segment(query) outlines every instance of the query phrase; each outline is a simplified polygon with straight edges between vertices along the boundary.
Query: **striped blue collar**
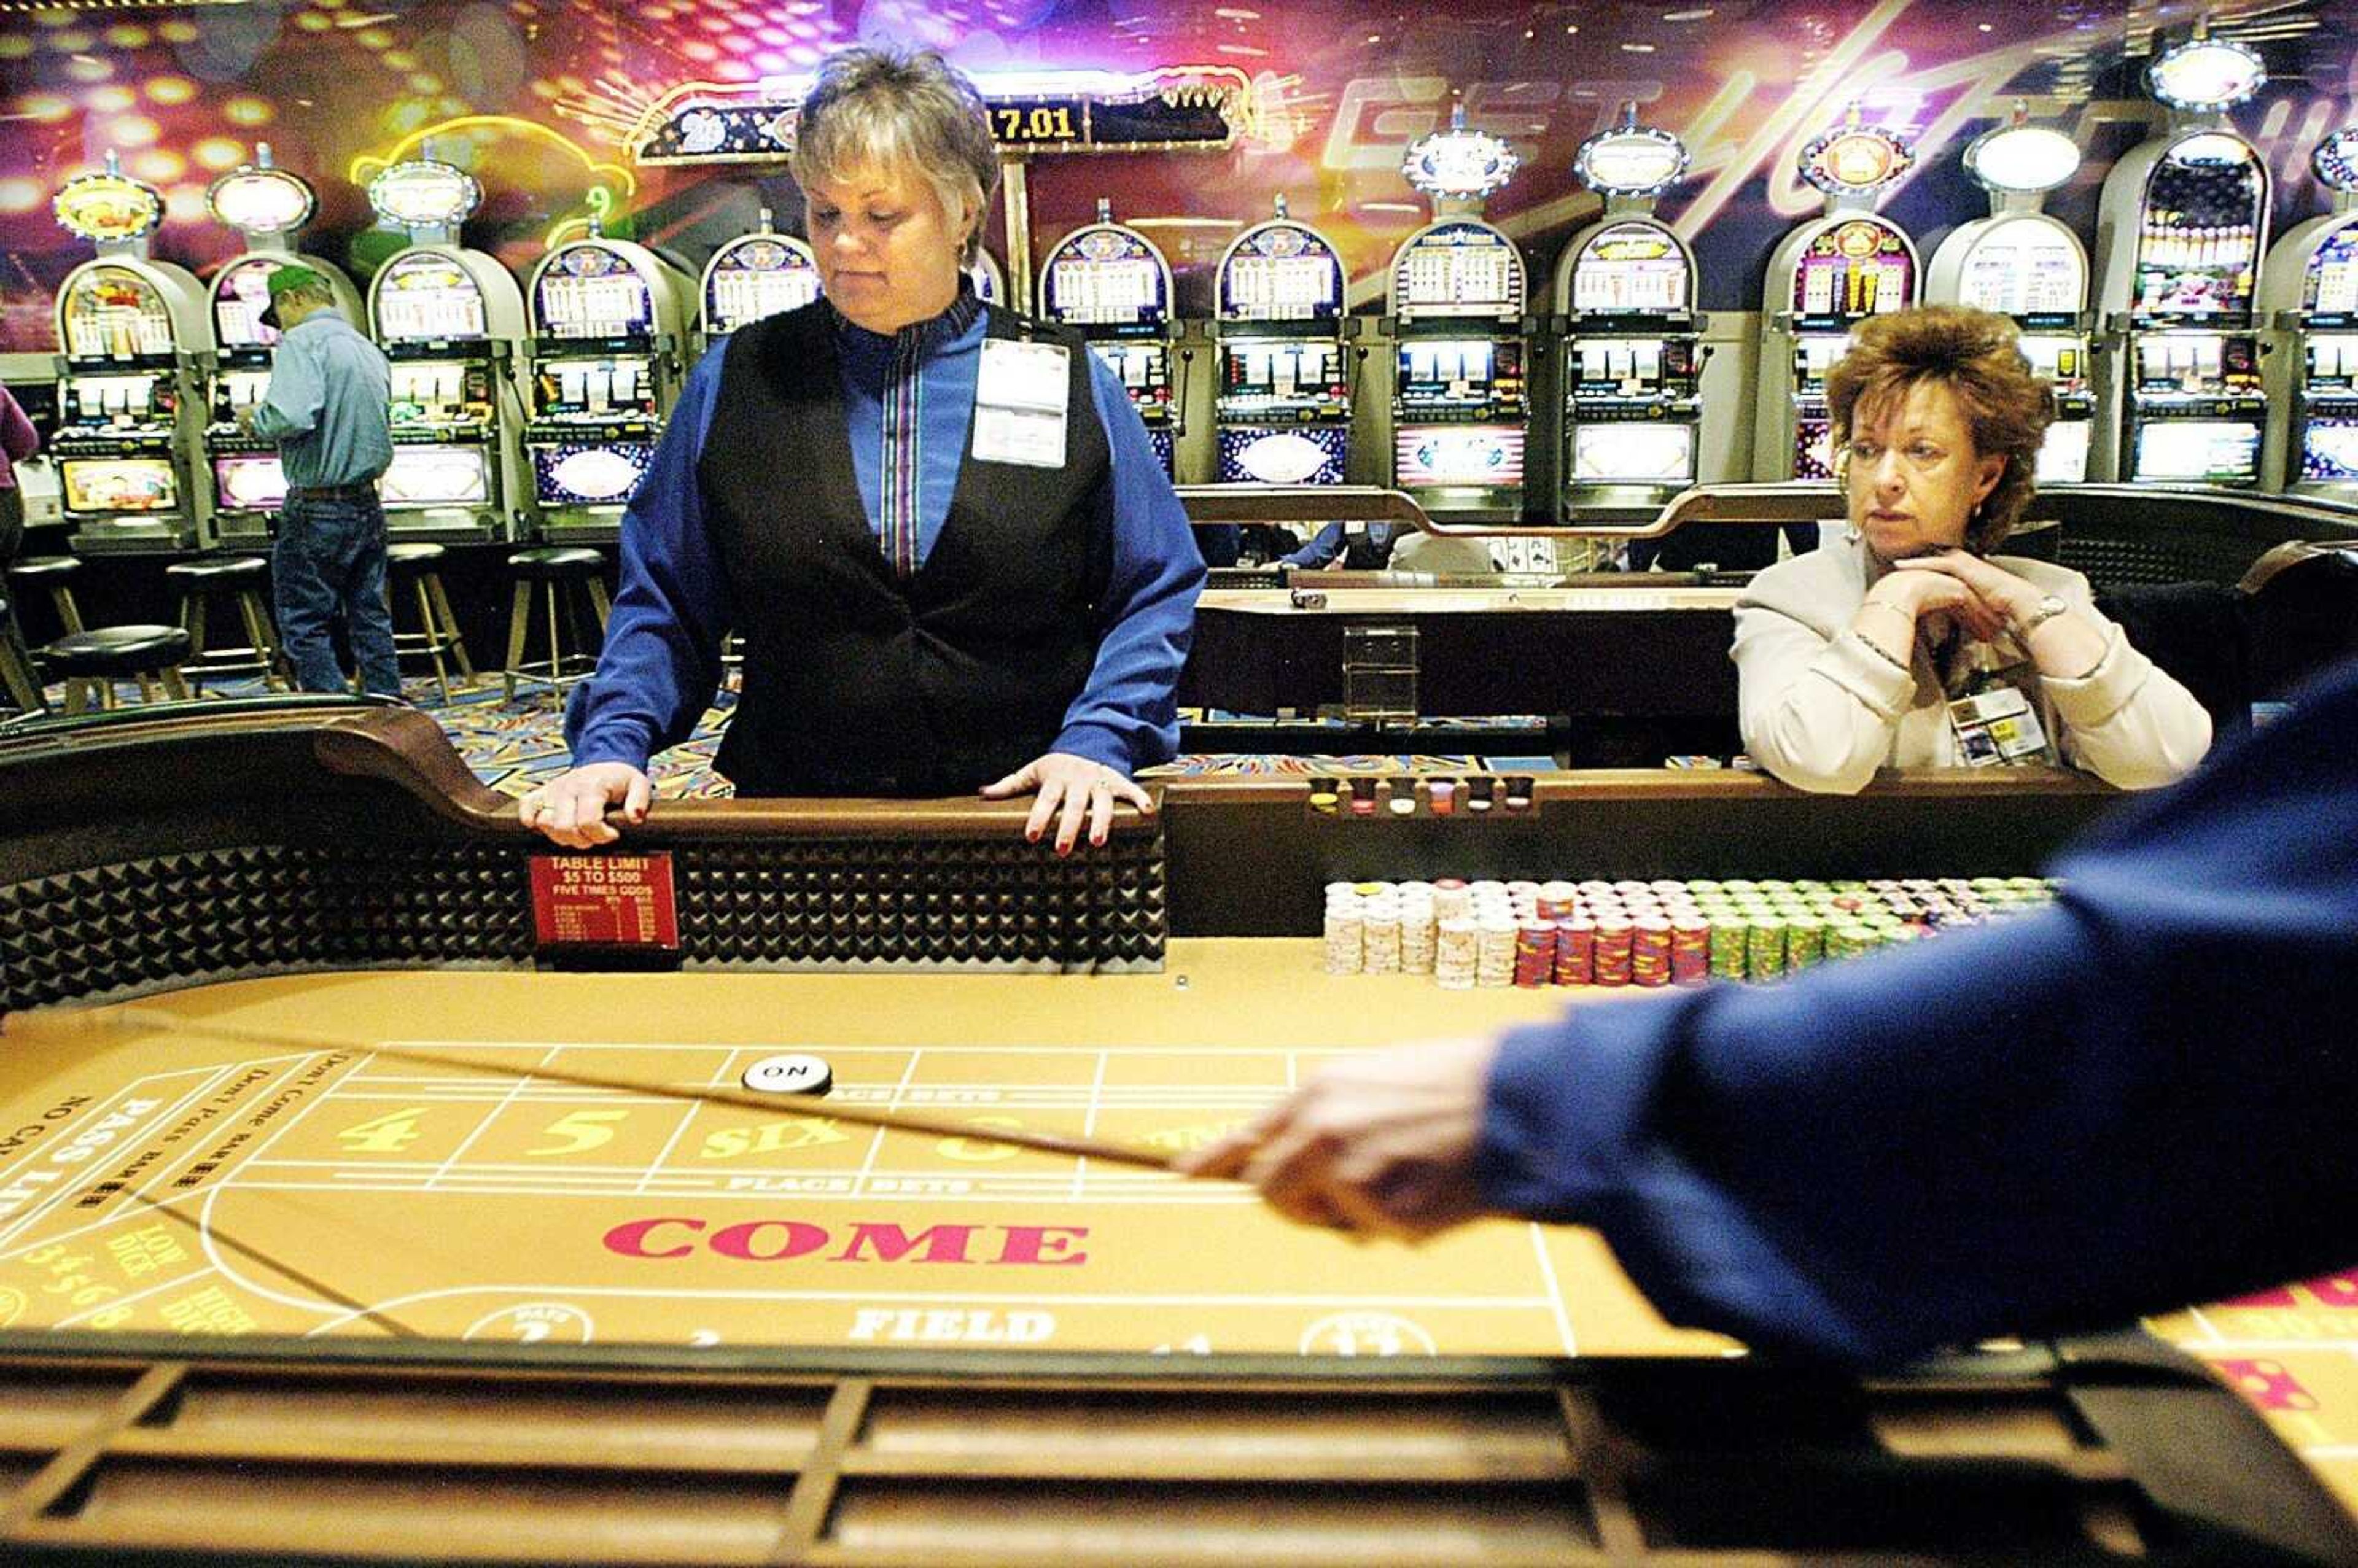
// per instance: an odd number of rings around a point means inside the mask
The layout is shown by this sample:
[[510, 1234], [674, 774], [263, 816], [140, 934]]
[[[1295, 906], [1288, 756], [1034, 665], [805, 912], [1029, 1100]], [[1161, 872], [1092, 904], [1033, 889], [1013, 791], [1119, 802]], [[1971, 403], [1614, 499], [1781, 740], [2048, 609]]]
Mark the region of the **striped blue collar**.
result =
[[849, 320], [829, 302], [829, 313], [840, 339], [881, 352], [912, 351], [926, 355], [962, 337], [981, 315], [985, 308], [968, 278], [961, 275], [957, 296], [946, 309], [934, 318], [906, 325], [891, 334], [875, 333]]

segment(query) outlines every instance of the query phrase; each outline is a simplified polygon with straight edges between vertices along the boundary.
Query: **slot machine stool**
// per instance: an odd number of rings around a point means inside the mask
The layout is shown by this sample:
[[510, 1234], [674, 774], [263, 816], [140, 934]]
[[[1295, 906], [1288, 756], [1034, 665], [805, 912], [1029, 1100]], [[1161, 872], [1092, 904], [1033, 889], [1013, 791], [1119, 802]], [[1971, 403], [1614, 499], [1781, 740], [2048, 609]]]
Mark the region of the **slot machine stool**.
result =
[[[597, 649], [568, 655], [562, 651], [566, 610], [564, 589], [574, 585], [585, 590], [601, 637], [611, 608], [603, 584], [604, 558], [599, 551], [585, 547], [539, 547], [514, 552], [507, 560], [514, 579], [503, 680], [505, 698], [513, 700], [519, 679], [541, 682], [548, 686], [554, 704], [562, 708], [566, 684], [585, 677], [595, 665]], [[545, 674], [525, 660], [535, 585], [541, 589], [548, 650]]]
[[70, 716], [115, 708], [114, 681], [127, 676], [137, 681], [143, 701], [155, 701], [157, 686], [173, 700], [187, 700], [190, 694], [181, 674], [181, 665], [189, 656], [193, 639], [189, 632], [177, 626], [130, 624], [70, 634], [46, 645], [41, 656], [49, 671], [66, 684], [66, 711]]
[[11, 622], [12, 607], [5, 599], [0, 599], [0, 699], [19, 714], [41, 714], [48, 710], [40, 682], [32, 668], [23, 641]]
[[63, 634], [71, 635], [86, 630], [70, 587], [70, 578], [81, 568], [78, 558], [68, 556], [46, 556], [23, 558], [7, 568], [9, 580], [28, 590], [46, 590], [55, 609]]
[[[427, 541], [392, 544], [387, 550], [389, 608], [395, 615], [396, 656], [423, 654], [430, 659], [444, 705], [451, 701], [445, 654], [455, 661], [463, 685], [472, 685], [476, 675], [438, 573], [447, 553], [444, 546]], [[413, 592], [423, 631], [405, 633], [398, 628], [403, 585]]]
[[[187, 680], [199, 690], [204, 678], [261, 674], [269, 689], [287, 689], [265, 591], [269, 564], [262, 556], [202, 557], [168, 567], [164, 575], [178, 599], [178, 622], [189, 635]], [[206, 636], [208, 604], [216, 595], [231, 596], [249, 640], [246, 644], [208, 648]]]

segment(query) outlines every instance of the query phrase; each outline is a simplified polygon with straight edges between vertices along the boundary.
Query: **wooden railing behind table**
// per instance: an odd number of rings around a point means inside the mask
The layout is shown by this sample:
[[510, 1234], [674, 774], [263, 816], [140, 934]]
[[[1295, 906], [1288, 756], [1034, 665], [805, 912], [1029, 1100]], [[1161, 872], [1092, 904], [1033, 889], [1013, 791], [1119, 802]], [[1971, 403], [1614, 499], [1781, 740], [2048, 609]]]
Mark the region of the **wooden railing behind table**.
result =
[[1422, 879], [1896, 878], [2034, 874], [2072, 836], [2123, 797], [2083, 773], [2043, 769], [1890, 772], [1850, 797], [1803, 794], [1760, 774], [1723, 771], [1618, 770], [1537, 774], [1528, 807], [1434, 816], [1425, 792], [1410, 816], [1312, 810], [1313, 782], [1300, 779], [1200, 779], [1174, 784], [1165, 794], [1173, 935], [1309, 935], [1320, 932], [1325, 884], [1336, 881]]
[[662, 804], [622, 848], [670, 856], [678, 916], [676, 953], [550, 951], [536, 942], [528, 863], [552, 849], [515, 821], [513, 802], [475, 782], [430, 719], [409, 709], [297, 699], [126, 711], [95, 722], [36, 726], [0, 739], [0, 791], [12, 818], [0, 845], [0, 1006], [23, 1007], [271, 973], [356, 968], [525, 966], [558, 959], [586, 967], [1120, 971], [1160, 967], [1166, 935], [1314, 935], [1325, 882], [1376, 877], [1908, 877], [2028, 873], [2114, 797], [2104, 786], [2064, 772], [1891, 775], [1854, 797], [1809, 796], [1754, 774], [1665, 771], [1541, 774], [1525, 807], [1472, 815], [1316, 813], [1305, 781], [1188, 779], [1162, 784], [1159, 816], [1120, 812], [1109, 845], [1061, 859], [1022, 838], [1025, 804], [979, 801], [680, 801]]
[[[1353, 640], [1384, 629], [1411, 678], [1415, 714], [1431, 719], [1533, 714], [1570, 721], [1537, 751], [1561, 742], [1577, 767], [1736, 749], [1736, 673], [1729, 656], [1735, 607], [1748, 574], [1604, 572], [1433, 576], [1412, 571], [1290, 571], [1248, 587], [1212, 582], [1202, 600], [1181, 702], [1244, 714], [1353, 712]], [[2358, 551], [2358, 511], [2320, 502], [2188, 487], [2075, 485], [2040, 492], [2005, 549], [2082, 569], [2099, 595], [2126, 588], [2205, 583], [2240, 590], [2228, 648], [2214, 627], [2156, 655], [2200, 691], [2220, 666], [2254, 672], [2245, 700], [2276, 697], [2331, 657], [2333, 637], [2290, 625], [2270, 602], [2274, 589], [2255, 568], [2269, 553], [2303, 540], [2326, 552]], [[1702, 487], [1679, 494], [1646, 524], [1602, 529], [1508, 528], [1433, 520], [1401, 492], [1370, 489], [1191, 487], [1181, 492], [1197, 526], [1259, 521], [1381, 520], [1406, 530], [1467, 542], [1509, 537], [1661, 542], [1682, 529], [1768, 530], [1841, 516], [1841, 500], [1829, 484], [1789, 482]], [[2358, 620], [2358, 603], [2343, 589], [2342, 615]], [[1385, 749], [1361, 735], [1357, 750]]]
[[[317, 699], [122, 711], [100, 720], [22, 727], [0, 739], [0, 795], [10, 818], [0, 842], [0, 1007], [19, 1007], [262, 974], [352, 968], [530, 966], [537, 955], [528, 861], [555, 849], [515, 820], [514, 803], [477, 783], [432, 719], [411, 709]], [[671, 961], [688, 968], [902, 968], [1111, 972], [1160, 967], [1164, 941], [1163, 848], [1156, 822], [1126, 813], [1106, 848], [1061, 860], [1022, 837], [1027, 804], [973, 801], [714, 801], [665, 804], [630, 836], [630, 850], [669, 854], [679, 925], [676, 955], [607, 953], [612, 967]]]

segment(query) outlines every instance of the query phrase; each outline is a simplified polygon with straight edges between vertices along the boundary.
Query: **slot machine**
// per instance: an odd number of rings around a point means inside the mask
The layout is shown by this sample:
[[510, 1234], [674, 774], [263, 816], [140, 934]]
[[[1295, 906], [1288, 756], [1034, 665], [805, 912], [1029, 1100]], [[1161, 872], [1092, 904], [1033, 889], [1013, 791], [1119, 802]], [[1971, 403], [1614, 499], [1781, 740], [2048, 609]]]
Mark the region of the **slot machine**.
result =
[[[1653, 212], [1658, 199], [1682, 176], [1690, 159], [1685, 146], [1671, 133], [1638, 125], [1634, 103], [1628, 106], [1622, 124], [1588, 138], [1574, 155], [1574, 176], [1605, 201], [1599, 221], [1572, 236], [1556, 270], [1555, 291], [1563, 406], [1561, 508], [1564, 523], [1650, 520], [1664, 502], [1696, 482], [1707, 420], [1725, 426], [1725, 415], [1711, 416], [1700, 398], [1705, 319], [1696, 309], [1696, 271], [1692, 252]], [[1717, 447], [1729, 438], [1722, 428], [1708, 438]]]
[[2311, 156], [2311, 171], [2331, 194], [2331, 211], [2290, 228], [2268, 253], [2262, 273], [2260, 304], [2277, 341], [2264, 362], [2271, 411], [2264, 475], [2268, 488], [2358, 501], [2358, 130], [2343, 129], [2322, 139]]
[[211, 495], [193, 471], [201, 448], [199, 354], [206, 339], [204, 287], [184, 268], [148, 257], [148, 241], [163, 220], [165, 200], [157, 188], [122, 174], [112, 151], [103, 170], [69, 179], [54, 197], [53, 211], [60, 226], [95, 247], [98, 255], [70, 271], [56, 293], [59, 423], [53, 447], [63, 520], [73, 527], [69, 542], [79, 554], [169, 552], [205, 548], [213, 543]]
[[776, 232], [771, 210], [763, 208], [758, 230], [730, 240], [717, 250], [703, 271], [699, 291], [698, 352], [709, 349], [738, 330], [756, 320], [811, 304], [822, 292], [816, 260], [808, 244], [797, 237]]
[[216, 534], [222, 543], [256, 546], [269, 538], [271, 516], [284, 505], [287, 483], [276, 445], [238, 425], [239, 412], [261, 400], [269, 386], [272, 355], [281, 333], [260, 319], [268, 302], [267, 279], [281, 265], [300, 264], [325, 278], [345, 319], [357, 327], [362, 317], [362, 298], [349, 277], [331, 262], [293, 251], [294, 237], [317, 211], [316, 193], [301, 177], [275, 166], [268, 144], [257, 144], [254, 164], [223, 174], [208, 189], [207, 205], [215, 221], [240, 232], [248, 248], [219, 268], [211, 285], [208, 313], [211, 341], [205, 398], [204, 450], [211, 481]]
[[1758, 480], [1832, 480], [1831, 428], [1824, 394], [1826, 373], [1845, 351], [1852, 329], [1873, 315], [1916, 305], [1922, 278], [1915, 243], [1898, 224], [1872, 211], [1878, 197], [1911, 168], [1914, 157], [1906, 143], [1886, 129], [1864, 125], [1855, 103], [1843, 124], [1808, 142], [1799, 157], [1799, 174], [1826, 198], [1824, 212], [1789, 233], [1768, 263], [1764, 306], [1766, 330], [1755, 427], [1754, 477]]
[[2266, 416], [2257, 330], [2257, 277], [2270, 209], [2270, 179], [2258, 150], [2229, 124], [2226, 111], [2251, 99], [2266, 81], [2257, 52], [2239, 43], [2199, 38], [2162, 52], [2147, 69], [2148, 88], [2171, 112], [2166, 132], [2125, 154], [2107, 174], [2100, 199], [2096, 260], [2100, 304], [2112, 349], [2098, 365], [2100, 398], [2116, 416], [2098, 431], [2093, 472], [2116, 480], [2254, 486], [2259, 479]]
[[1963, 305], [2010, 316], [2019, 327], [2021, 350], [2035, 373], [2052, 383], [2057, 413], [2039, 453], [2036, 478], [2041, 486], [2087, 480], [2095, 414], [2090, 361], [2087, 256], [2075, 232], [2039, 209], [2045, 193], [2067, 182], [2081, 164], [2080, 150], [2071, 136], [2052, 128], [2029, 124], [2019, 105], [2011, 124], [1976, 137], [1963, 155], [1965, 170], [1991, 196], [1992, 216], [1958, 226], [1938, 245], [1929, 265], [1926, 292], [1929, 301]]
[[1078, 329], [1097, 354], [1116, 373], [1143, 423], [1166, 475], [1173, 474], [1182, 402], [1174, 380], [1176, 319], [1172, 270], [1159, 249], [1141, 232], [1112, 221], [1109, 201], [1099, 200], [1096, 222], [1070, 232], [1051, 250], [1039, 276], [1039, 298], [1044, 319]]
[[1463, 103], [1454, 106], [1450, 128], [1421, 139], [1408, 149], [1402, 173], [1433, 202], [1434, 220], [1404, 241], [1391, 261], [1383, 330], [1391, 341], [1395, 373], [1391, 404], [1390, 483], [1412, 495], [1433, 516], [1466, 521], [1513, 522], [1521, 520], [1529, 416], [1527, 366], [1530, 354], [1526, 265], [1511, 239], [1479, 217], [1484, 200], [1509, 183], [1520, 161], [1505, 141], [1466, 128]]
[[482, 192], [473, 178], [453, 165], [416, 159], [389, 167], [371, 180], [366, 195], [381, 223], [406, 231], [412, 243], [386, 260], [371, 278], [367, 299], [369, 330], [391, 362], [392, 462], [378, 488], [394, 537], [461, 542], [513, 539], [525, 534], [529, 486], [522, 482], [517, 435], [523, 412], [513, 375], [514, 346], [525, 331], [522, 295], [514, 278], [493, 257], [459, 243], [460, 227], [480, 203]]
[[1225, 253], [1214, 276], [1218, 379], [1215, 403], [1217, 481], [1284, 484], [1342, 484], [1349, 453], [1351, 387], [1346, 362], [1345, 266], [1335, 245], [1312, 227], [1291, 219], [1282, 195], [1276, 199], [1276, 216], [1240, 233]]
[[523, 438], [534, 479], [542, 536], [554, 543], [608, 543], [619, 538], [622, 510], [650, 467], [665, 418], [678, 394], [685, 319], [694, 286], [685, 274], [642, 245], [604, 236], [593, 220], [589, 236], [555, 246], [538, 264], [527, 290], [529, 419]]

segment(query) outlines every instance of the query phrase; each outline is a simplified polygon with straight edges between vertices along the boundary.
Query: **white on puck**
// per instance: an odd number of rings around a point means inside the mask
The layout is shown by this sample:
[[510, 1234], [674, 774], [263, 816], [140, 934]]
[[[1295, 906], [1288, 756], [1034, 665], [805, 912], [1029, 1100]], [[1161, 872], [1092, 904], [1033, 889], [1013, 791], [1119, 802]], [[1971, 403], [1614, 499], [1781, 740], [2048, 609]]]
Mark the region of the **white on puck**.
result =
[[794, 1095], [823, 1095], [831, 1087], [832, 1070], [826, 1059], [807, 1054], [782, 1054], [763, 1058], [747, 1066], [741, 1077], [745, 1087], [757, 1092]]

